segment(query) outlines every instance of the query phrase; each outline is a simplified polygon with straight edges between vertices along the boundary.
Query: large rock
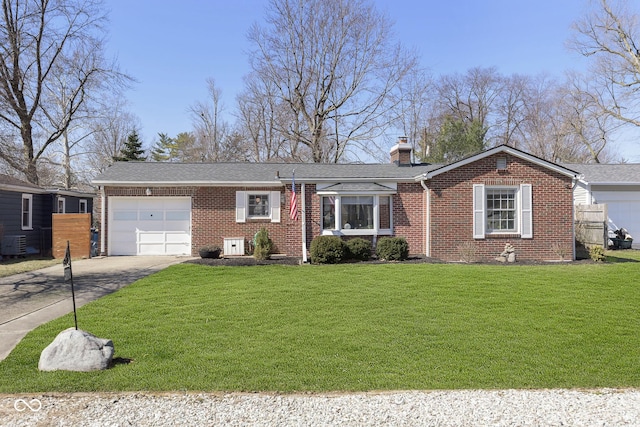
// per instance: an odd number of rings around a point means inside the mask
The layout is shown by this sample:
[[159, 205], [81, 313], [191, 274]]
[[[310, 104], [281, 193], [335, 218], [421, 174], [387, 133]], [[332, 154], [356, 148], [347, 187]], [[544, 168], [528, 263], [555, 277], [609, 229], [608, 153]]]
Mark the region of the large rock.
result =
[[111, 363], [114, 352], [113, 342], [108, 339], [98, 338], [86, 331], [70, 328], [59, 333], [52, 343], [43, 350], [41, 354], [38, 366], [39, 370], [44, 371], [64, 370], [71, 371], [82, 371], [84, 372], [107, 369]]

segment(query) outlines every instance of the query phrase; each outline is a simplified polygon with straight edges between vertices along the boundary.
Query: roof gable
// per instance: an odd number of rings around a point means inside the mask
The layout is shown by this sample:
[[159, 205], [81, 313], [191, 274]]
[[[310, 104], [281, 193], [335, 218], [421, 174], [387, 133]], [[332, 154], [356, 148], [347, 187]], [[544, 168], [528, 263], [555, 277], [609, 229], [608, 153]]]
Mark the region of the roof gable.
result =
[[522, 151], [506, 145], [500, 145], [482, 152], [465, 158], [456, 162], [446, 165], [440, 167], [416, 177], [416, 180], [429, 179], [439, 175], [488, 157], [502, 153], [508, 154], [521, 159], [569, 177], [575, 177], [579, 174], [572, 170], [552, 162], [550, 162]]

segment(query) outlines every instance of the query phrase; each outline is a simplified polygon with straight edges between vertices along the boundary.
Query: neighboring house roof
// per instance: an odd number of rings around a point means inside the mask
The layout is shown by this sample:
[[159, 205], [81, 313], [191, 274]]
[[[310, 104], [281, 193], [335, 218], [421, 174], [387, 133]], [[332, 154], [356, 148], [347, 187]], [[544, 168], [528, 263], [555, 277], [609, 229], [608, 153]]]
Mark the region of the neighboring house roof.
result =
[[11, 191], [31, 193], [47, 193], [46, 190], [36, 185], [4, 174], [0, 174], [0, 189]]
[[425, 173], [421, 176], [417, 176], [415, 180], [426, 179], [430, 179], [438, 175], [496, 154], [505, 153], [522, 159], [570, 177], [575, 177], [579, 174], [576, 171], [555, 163], [550, 162], [522, 151], [506, 145], [500, 145], [450, 164], [438, 167]]
[[96, 196], [94, 193], [82, 192], [76, 190], [56, 189], [47, 189], [31, 183], [12, 177], [8, 175], [0, 174], [0, 189], [10, 191], [38, 194], [51, 194], [74, 197], [83, 197], [92, 198]]
[[280, 185], [291, 181], [295, 169], [295, 182], [403, 182], [412, 182], [414, 177], [427, 172], [438, 166], [425, 164], [400, 166], [393, 164], [337, 164], [315, 163], [175, 163], [153, 162], [116, 162], [92, 181], [94, 185], [142, 186], [149, 185], [197, 185], [201, 186], [246, 185]]
[[640, 185], [640, 164], [565, 164], [564, 166], [574, 170], [579, 171], [581, 175], [580, 180], [588, 184], [611, 185]]

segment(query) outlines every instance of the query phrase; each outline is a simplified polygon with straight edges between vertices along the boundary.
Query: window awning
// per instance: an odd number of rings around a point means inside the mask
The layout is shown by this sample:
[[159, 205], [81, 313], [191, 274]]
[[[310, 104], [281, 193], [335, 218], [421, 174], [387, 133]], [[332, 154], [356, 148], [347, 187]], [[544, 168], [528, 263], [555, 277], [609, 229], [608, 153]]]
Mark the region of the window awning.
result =
[[316, 194], [393, 194], [397, 193], [397, 189], [375, 183], [367, 183], [347, 182], [345, 183], [339, 183], [333, 184], [318, 190]]

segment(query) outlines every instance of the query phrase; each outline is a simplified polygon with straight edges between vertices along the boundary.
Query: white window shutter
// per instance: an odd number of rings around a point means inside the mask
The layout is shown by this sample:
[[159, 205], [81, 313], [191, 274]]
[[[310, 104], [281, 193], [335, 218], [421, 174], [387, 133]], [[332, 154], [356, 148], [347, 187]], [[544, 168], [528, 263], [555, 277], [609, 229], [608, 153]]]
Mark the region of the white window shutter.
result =
[[276, 191], [272, 191], [270, 194], [271, 219], [271, 222], [278, 223], [281, 221], [281, 211], [280, 192]]
[[485, 224], [486, 220], [485, 207], [485, 188], [484, 184], [473, 184], [473, 239], [485, 239]]
[[246, 196], [244, 191], [236, 191], [236, 222], [242, 223], [246, 222]]
[[533, 227], [532, 212], [533, 208], [532, 203], [532, 184], [521, 184], [521, 219], [522, 223], [521, 228], [521, 238], [533, 238]]

